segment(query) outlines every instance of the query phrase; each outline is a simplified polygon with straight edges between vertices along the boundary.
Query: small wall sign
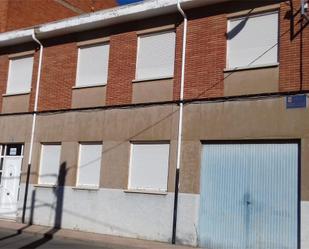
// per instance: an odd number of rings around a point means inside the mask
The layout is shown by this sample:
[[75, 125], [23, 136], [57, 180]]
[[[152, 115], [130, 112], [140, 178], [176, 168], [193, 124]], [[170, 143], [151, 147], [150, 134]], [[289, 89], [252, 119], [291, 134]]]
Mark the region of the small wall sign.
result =
[[305, 108], [307, 107], [307, 95], [305, 94], [299, 94], [301, 95], [287, 96], [286, 99], [286, 108], [288, 109]]

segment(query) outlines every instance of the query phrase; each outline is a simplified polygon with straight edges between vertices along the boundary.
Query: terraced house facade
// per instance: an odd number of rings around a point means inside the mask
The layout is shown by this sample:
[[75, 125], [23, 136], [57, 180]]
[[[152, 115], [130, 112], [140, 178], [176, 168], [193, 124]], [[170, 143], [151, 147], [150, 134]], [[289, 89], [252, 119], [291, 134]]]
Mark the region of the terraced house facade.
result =
[[181, 0], [150, 0], [134, 4], [113, 8], [20, 30], [0, 33], [0, 109], [1, 177], [0, 214], [2, 218], [49, 226], [212, 248], [309, 248], [309, 112], [307, 104], [309, 88], [309, 33], [306, 1], [267, 1]]

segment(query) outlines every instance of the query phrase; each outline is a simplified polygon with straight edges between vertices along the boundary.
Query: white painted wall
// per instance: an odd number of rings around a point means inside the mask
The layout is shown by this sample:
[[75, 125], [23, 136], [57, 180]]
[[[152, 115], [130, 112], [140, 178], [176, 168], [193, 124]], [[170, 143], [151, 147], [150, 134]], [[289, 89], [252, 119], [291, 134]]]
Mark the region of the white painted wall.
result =
[[[62, 227], [65, 228], [112, 235], [152, 240], [167, 242], [171, 242], [172, 232], [173, 202], [174, 193], [169, 193], [166, 195], [152, 195], [146, 194], [126, 193], [122, 190], [114, 189], [100, 189], [96, 191], [86, 190], [77, 190], [70, 187], [65, 187], [64, 192], [62, 222]], [[183, 244], [196, 245], [196, 228], [198, 195], [180, 194], [178, 229], [178, 238]], [[57, 203], [53, 188], [39, 188], [30, 186], [28, 198], [28, 204], [27, 219], [29, 218], [32, 192], [36, 190], [35, 203], [35, 208], [33, 214], [33, 224], [52, 226], [54, 225], [55, 211]], [[21, 217], [21, 213], [23, 200], [23, 192], [24, 186], [21, 186], [21, 191], [19, 203], [19, 212], [18, 216]]]
[[192, 245], [196, 246], [198, 243], [198, 227], [199, 205], [200, 200], [199, 195], [187, 194], [181, 194], [180, 192], [179, 197], [178, 209], [177, 230], [176, 234], [177, 238], [177, 243], [182, 244], [188, 245]]
[[302, 201], [301, 204], [301, 249], [309, 249], [309, 201]]
[[[173, 200], [173, 193], [169, 193], [165, 196], [152, 195], [146, 194], [126, 193], [122, 190], [116, 189], [99, 189], [98, 191], [84, 190], [77, 190], [65, 186], [64, 193], [62, 223], [63, 228], [106, 234], [167, 242], [171, 242], [172, 230]], [[179, 200], [178, 218], [177, 229], [177, 243], [195, 246], [198, 244], [198, 224], [199, 202], [199, 195], [187, 194], [179, 193]], [[36, 190], [35, 207], [33, 214], [33, 223], [40, 225], [53, 226], [55, 217], [56, 201], [53, 188], [38, 188], [30, 185], [28, 200], [28, 204], [27, 219], [29, 219], [31, 202], [33, 190]], [[301, 206], [301, 249], [309, 249], [309, 202], [302, 201]], [[19, 201], [19, 210], [18, 217], [22, 216], [22, 209], [24, 185], [22, 183]]]

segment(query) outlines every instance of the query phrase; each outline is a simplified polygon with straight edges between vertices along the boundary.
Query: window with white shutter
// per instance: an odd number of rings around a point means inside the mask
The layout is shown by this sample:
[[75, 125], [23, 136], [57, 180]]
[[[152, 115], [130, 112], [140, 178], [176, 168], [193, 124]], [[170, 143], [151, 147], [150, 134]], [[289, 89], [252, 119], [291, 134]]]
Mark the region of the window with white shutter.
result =
[[136, 78], [138, 80], [169, 77], [172, 77], [174, 73], [175, 47], [175, 31], [166, 31], [164, 32], [142, 35], [138, 37], [138, 53], [137, 57]]
[[100, 181], [100, 174], [102, 155], [102, 144], [92, 144], [86, 143], [84, 144], [80, 144], [79, 154], [78, 173], [77, 182], [77, 186], [99, 187]]
[[239, 67], [248, 67], [253, 66], [273, 64], [278, 62], [278, 12], [273, 12], [267, 13], [247, 16], [239, 18], [231, 19], [228, 22], [228, 31], [227, 40], [228, 38], [227, 47], [227, 68], [231, 69]]
[[128, 188], [132, 190], [138, 190], [167, 191], [168, 168], [169, 162], [169, 144], [150, 144], [146, 143], [144, 144], [131, 144], [131, 157], [129, 179], [129, 183]]
[[31, 88], [32, 79], [33, 67], [33, 56], [27, 56], [25, 57], [19, 57], [10, 59], [9, 66], [7, 89], [6, 93], [9, 94], [14, 94], [30, 92]]
[[91, 45], [79, 47], [78, 52], [78, 60], [76, 82], [76, 87], [80, 86], [105, 85], [107, 82], [108, 72], [109, 50], [109, 44], [107, 43], [101, 44]]
[[57, 184], [60, 166], [61, 145], [59, 144], [43, 144], [41, 148], [41, 158], [40, 163], [39, 180], [39, 184], [55, 185]]

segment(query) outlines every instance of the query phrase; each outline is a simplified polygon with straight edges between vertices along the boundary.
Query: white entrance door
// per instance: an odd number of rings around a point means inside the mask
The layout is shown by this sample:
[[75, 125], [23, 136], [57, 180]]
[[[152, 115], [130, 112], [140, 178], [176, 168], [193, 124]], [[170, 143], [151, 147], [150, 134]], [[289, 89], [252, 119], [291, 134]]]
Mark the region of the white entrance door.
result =
[[0, 187], [0, 218], [14, 219], [16, 218], [17, 210], [18, 195], [20, 179], [20, 173], [22, 161], [22, 156], [15, 156], [11, 157], [4, 157], [2, 168], [2, 173]]

